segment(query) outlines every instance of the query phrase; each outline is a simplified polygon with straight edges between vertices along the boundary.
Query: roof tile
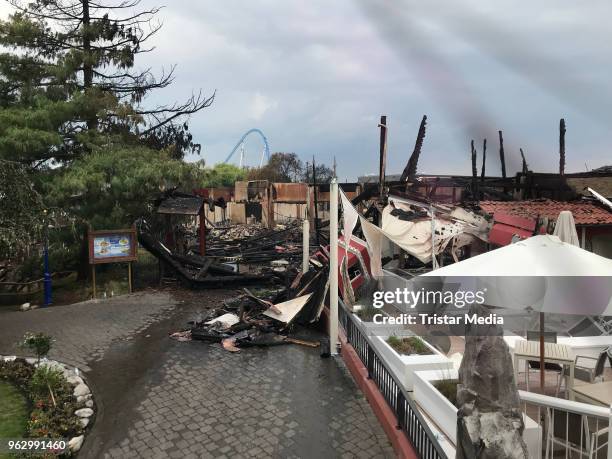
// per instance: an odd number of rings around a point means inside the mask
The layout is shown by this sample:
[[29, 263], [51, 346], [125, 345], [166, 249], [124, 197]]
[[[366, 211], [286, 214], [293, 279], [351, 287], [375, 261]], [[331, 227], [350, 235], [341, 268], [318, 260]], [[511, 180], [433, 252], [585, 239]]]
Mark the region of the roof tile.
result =
[[612, 225], [612, 212], [604, 208], [597, 203], [586, 201], [563, 202], [541, 199], [543, 200], [515, 201], [482, 201], [479, 203], [481, 208], [484, 212], [492, 215], [497, 212], [517, 216], [528, 218], [546, 217], [550, 220], [556, 220], [561, 211], [568, 210], [572, 212], [576, 225]]

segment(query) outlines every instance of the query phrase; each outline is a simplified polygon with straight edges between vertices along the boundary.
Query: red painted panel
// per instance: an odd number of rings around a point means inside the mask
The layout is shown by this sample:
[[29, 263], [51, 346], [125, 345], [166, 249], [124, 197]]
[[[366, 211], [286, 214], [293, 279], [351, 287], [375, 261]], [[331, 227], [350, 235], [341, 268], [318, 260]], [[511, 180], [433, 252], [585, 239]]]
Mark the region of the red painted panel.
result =
[[494, 212], [494, 220], [496, 223], [500, 223], [530, 231], [533, 233], [536, 227], [536, 220], [508, 214], [499, 212]]
[[531, 237], [533, 235], [533, 231], [529, 231], [519, 228], [513, 226], [507, 225], [500, 223], [495, 223], [491, 230], [489, 234], [489, 242], [495, 245], [504, 246], [510, 244], [514, 235], [517, 235], [523, 239]]
[[[357, 255], [349, 251], [347, 258], [347, 266], [349, 270], [354, 267], [356, 267], [363, 273], [365, 269], [370, 274], [370, 261], [369, 254], [367, 250], [367, 245], [362, 241], [352, 236], [350, 246], [353, 248], [358, 250], [365, 265], [366, 266], [362, 266]], [[344, 238], [340, 237], [338, 241], [338, 264], [339, 288], [342, 298], [344, 298], [344, 283], [342, 279], [343, 274], [340, 267], [345, 254], [345, 247]], [[351, 283], [353, 290], [357, 290], [365, 281], [365, 276], [361, 274], [352, 279]]]

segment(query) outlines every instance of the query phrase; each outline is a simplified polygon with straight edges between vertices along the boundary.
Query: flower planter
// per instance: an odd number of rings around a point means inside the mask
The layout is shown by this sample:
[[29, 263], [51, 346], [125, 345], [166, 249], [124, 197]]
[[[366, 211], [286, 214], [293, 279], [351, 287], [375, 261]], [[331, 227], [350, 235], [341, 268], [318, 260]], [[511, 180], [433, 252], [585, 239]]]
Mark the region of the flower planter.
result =
[[[456, 445], [457, 413], [458, 409], [433, 385], [438, 381], [449, 379], [458, 380], [458, 371], [454, 369], [448, 370], [418, 371], [414, 373], [414, 399], [422, 410], [431, 418], [445, 435], [449, 438], [452, 443]], [[542, 434], [541, 427], [532, 419], [523, 415], [525, 426], [523, 437], [527, 445], [530, 457], [540, 457], [541, 453], [541, 442]]]
[[[66, 449], [68, 454], [75, 453], [81, 448], [87, 428], [93, 419], [95, 405], [90, 388], [86, 384], [78, 368], [68, 366], [60, 362], [42, 357], [39, 362], [37, 358], [25, 358], [20, 360], [15, 356], [0, 356], [0, 362], [6, 366], [3, 370], [4, 378], [22, 390], [30, 403], [31, 418], [28, 424], [28, 441], [44, 440], [50, 429], [56, 430], [67, 435]], [[57, 388], [55, 394], [61, 397], [62, 405], [58, 405], [58, 409], [51, 408], [51, 403], [47, 396], [42, 396], [35, 389], [31, 389], [33, 379], [38, 371], [44, 370], [44, 366], [53, 370], [64, 380], [64, 384]]]
[[[398, 378], [406, 390], [413, 391], [414, 376], [414, 372], [428, 370], [449, 371], [453, 369], [453, 362], [426, 341], [422, 340], [432, 352], [432, 354], [426, 355], [402, 355], [395, 351], [386, 341], [390, 334], [380, 335], [372, 337], [373, 346], [379, 351], [380, 355], [385, 361]], [[403, 333], [404, 337], [409, 335]]]

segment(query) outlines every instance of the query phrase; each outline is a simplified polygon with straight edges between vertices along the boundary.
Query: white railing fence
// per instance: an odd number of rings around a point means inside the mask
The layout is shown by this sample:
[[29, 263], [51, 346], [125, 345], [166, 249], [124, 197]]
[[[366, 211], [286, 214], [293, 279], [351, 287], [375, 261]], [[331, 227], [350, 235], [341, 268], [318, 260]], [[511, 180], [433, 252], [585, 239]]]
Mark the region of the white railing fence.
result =
[[610, 426], [612, 422], [612, 407], [608, 408], [524, 391], [519, 391], [522, 411], [541, 425], [543, 438], [542, 458], [548, 459], [559, 458], [569, 458], [612, 459], [612, 430]]

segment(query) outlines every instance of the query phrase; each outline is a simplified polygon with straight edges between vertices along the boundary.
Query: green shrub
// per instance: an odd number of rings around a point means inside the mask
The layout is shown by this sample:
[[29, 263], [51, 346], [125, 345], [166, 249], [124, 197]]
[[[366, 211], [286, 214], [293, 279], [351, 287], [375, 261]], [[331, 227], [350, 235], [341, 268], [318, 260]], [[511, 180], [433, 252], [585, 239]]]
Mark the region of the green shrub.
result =
[[[51, 272], [73, 271], [78, 269], [78, 258], [81, 249], [79, 240], [70, 241], [70, 245], [58, 244], [52, 244], [49, 248], [49, 266]], [[29, 280], [33, 280], [42, 278], [44, 274], [44, 264], [42, 255], [33, 255], [25, 260], [19, 267], [19, 278], [24, 281]]]
[[25, 359], [19, 358], [12, 361], [0, 361], [0, 378], [9, 381], [25, 393], [26, 393], [29, 387], [29, 383], [35, 369], [33, 365], [29, 364]]
[[34, 372], [30, 381], [30, 389], [33, 397], [56, 392], [62, 385], [65, 380], [61, 371], [46, 365], [40, 365]]
[[25, 334], [23, 341], [20, 344], [20, 346], [29, 350], [34, 353], [37, 357], [38, 363], [40, 363], [40, 359], [48, 354], [52, 346], [53, 340], [51, 336], [40, 333], [31, 333], [29, 332]]

